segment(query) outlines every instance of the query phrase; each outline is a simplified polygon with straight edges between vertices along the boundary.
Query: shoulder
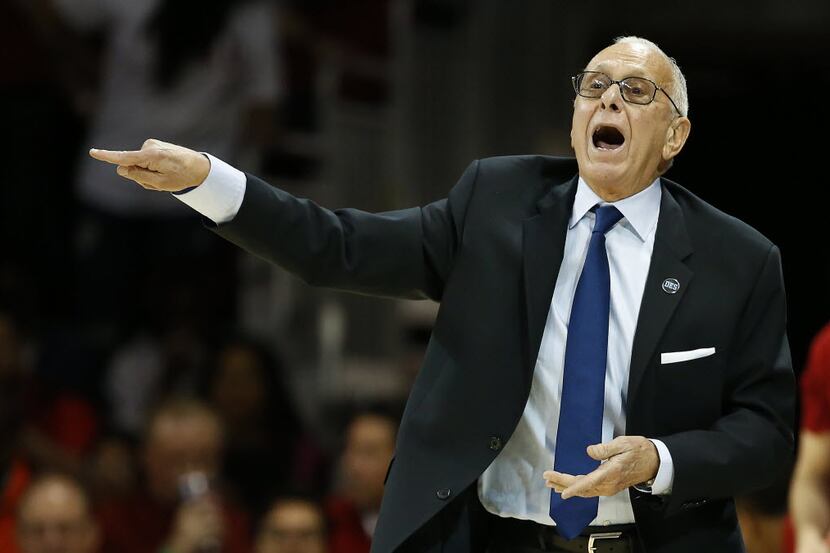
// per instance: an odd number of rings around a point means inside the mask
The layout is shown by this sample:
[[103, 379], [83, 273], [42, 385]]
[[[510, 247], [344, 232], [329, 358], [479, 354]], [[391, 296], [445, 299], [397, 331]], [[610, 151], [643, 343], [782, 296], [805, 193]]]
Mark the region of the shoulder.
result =
[[685, 221], [696, 250], [701, 249], [719, 249], [729, 248], [744, 254], [754, 253], [765, 258], [774, 247], [772, 241], [756, 229], [737, 218], [720, 210], [677, 183], [665, 178], [661, 178], [662, 184], [680, 207], [684, 215]]
[[450, 196], [462, 194], [468, 198], [468, 211], [479, 212], [489, 220], [497, 213], [508, 218], [525, 218], [531, 215], [537, 202], [559, 186], [573, 180], [579, 171], [575, 159], [538, 155], [512, 155], [482, 158], [470, 164], [461, 180], [462, 186], [451, 192]]
[[574, 158], [539, 155], [510, 155], [481, 158], [478, 163], [479, 176], [484, 177], [525, 176], [530, 177], [536, 176], [541, 178], [560, 177], [564, 180], [572, 178], [578, 171], [578, 166]]

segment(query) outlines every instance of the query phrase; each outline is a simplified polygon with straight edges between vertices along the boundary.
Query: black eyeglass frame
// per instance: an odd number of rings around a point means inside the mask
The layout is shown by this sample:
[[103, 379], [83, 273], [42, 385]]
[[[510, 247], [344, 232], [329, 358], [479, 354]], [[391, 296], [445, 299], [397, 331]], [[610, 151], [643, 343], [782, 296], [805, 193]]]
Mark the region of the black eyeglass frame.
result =
[[[619, 86], [622, 97], [624, 101], [637, 105], [647, 105], [653, 102], [656, 97], [657, 91], [661, 91], [669, 100], [677, 113], [681, 116], [683, 115], [672, 98], [666, 91], [666, 90], [650, 79], [638, 76], [632, 76], [626, 77], [620, 80], [615, 80], [605, 73], [598, 71], [583, 71], [571, 77], [573, 88], [576, 94], [583, 97], [595, 99], [601, 96], [590, 96], [581, 93], [577, 83], [581, 76], [583, 79], [585, 75], [601, 75], [608, 79], [609, 83], [608, 88], [616, 84]], [[623, 87], [623, 82], [629, 79], [638, 79], [646, 81], [652, 84], [655, 89], [650, 100], [643, 103], [630, 101], [626, 97]]]

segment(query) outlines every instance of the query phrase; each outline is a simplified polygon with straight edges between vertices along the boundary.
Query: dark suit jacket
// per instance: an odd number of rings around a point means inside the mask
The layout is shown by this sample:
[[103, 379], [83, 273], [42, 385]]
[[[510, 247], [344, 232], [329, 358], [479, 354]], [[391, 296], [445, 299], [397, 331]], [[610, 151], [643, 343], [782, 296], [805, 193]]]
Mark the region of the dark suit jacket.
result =
[[[563, 253], [566, 230], [576, 188], [576, 161], [542, 156], [510, 156], [473, 161], [446, 199], [418, 208], [375, 214], [348, 209], [331, 211], [292, 196], [248, 174], [245, 198], [235, 218], [213, 230], [251, 252], [284, 267], [311, 284], [370, 294], [438, 300], [442, 303], [423, 365], [406, 405], [373, 546], [373, 553], [391, 552], [479, 477], [511, 435], [525, 407], [537, 355]], [[627, 434], [662, 439], [674, 458], [673, 493], [661, 498], [630, 490], [638, 528], [649, 552], [740, 552], [741, 543], [732, 496], [768, 485], [791, 460], [793, 445], [794, 381], [785, 329], [785, 298], [778, 249], [757, 231], [710, 206], [676, 183], [662, 178], [662, 200], [655, 242], [632, 351], [627, 406]], [[683, 363], [660, 365], [660, 353], [715, 346], [716, 355]], [[671, 295], [661, 288], [666, 278], [678, 279], [680, 290]]]

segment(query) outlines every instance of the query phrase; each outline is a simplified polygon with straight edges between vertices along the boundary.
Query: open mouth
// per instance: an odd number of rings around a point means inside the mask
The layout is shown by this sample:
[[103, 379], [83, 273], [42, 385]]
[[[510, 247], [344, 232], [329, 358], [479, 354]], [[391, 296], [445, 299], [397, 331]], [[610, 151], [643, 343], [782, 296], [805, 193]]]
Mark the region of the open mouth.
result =
[[615, 150], [621, 147], [625, 143], [625, 138], [620, 130], [611, 126], [604, 126], [600, 125], [595, 129], [592, 136], [592, 140], [595, 147], [601, 150]]

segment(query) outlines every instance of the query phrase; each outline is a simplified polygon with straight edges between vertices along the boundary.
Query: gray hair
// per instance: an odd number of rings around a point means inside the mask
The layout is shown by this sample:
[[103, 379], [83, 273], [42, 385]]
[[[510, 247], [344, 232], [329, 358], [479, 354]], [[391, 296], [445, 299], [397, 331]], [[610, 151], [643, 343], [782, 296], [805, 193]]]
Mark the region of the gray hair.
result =
[[672, 74], [672, 82], [666, 85], [667, 91], [676, 104], [681, 115], [688, 116], [689, 110], [689, 104], [686, 80], [675, 59], [669, 56], [655, 43], [647, 39], [635, 36], [621, 36], [614, 39], [614, 44], [637, 44], [651, 48], [664, 57], [669, 63]]

